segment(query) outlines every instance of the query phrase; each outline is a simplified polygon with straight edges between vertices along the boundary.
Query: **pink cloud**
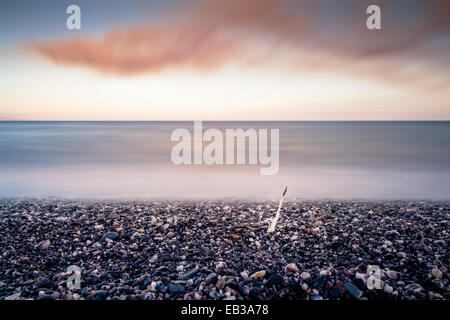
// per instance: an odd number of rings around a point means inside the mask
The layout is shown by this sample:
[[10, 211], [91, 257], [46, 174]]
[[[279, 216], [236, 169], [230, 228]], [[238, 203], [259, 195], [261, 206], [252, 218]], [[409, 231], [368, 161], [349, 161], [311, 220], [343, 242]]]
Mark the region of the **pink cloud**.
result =
[[[264, 63], [274, 63], [289, 69], [309, 71], [326, 70], [348, 73], [356, 73], [362, 76], [401, 83], [405, 81], [435, 87], [448, 86], [449, 80], [442, 82], [441, 77], [434, 77], [435, 72], [448, 72], [449, 46], [439, 50], [426, 47], [427, 42], [437, 36], [450, 33], [450, 20], [447, 15], [450, 10], [450, 1], [436, 1], [431, 9], [423, 13], [423, 18], [413, 24], [409, 23], [403, 24], [386, 14], [383, 30], [371, 32], [364, 27], [366, 1], [350, 6], [344, 4], [344, 9], [348, 9], [347, 18], [337, 25], [338, 30], [329, 30], [334, 24], [324, 20], [324, 1], [317, 1], [314, 6], [308, 1], [270, 0], [211, 0], [184, 7], [174, 7], [166, 22], [106, 31], [102, 37], [90, 36], [29, 44], [31, 50], [58, 64], [86, 67], [98, 71], [123, 75], [150, 73], [172, 68], [191, 68], [204, 71], [220, 67], [228, 63], [243, 63], [255, 66]], [[426, 66], [425, 70], [413, 71], [408, 66], [418, 63]], [[385, 13], [393, 3], [381, 1]], [[328, 10], [336, 9], [337, 4], [327, 2]], [[279, 53], [287, 50], [290, 54], [287, 60]], [[264, 44], [263, 50], [259, 44]]]

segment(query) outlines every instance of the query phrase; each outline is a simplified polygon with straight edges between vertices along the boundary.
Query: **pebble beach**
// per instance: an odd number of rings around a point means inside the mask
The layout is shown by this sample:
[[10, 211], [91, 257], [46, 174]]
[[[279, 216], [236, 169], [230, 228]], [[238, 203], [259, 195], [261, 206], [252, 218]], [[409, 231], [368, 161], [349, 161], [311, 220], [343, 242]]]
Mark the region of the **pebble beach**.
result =
[[[275, 232], [267, 233], [270, 219], [274, 218], [278, 205], [278, 201], [256, 202], [235, 200], [213, 201], [137, 201], [27, 200], [3, 199], [0, 203], [0, 300], [176, 300], [446, 300], [450, 298], [449, 272], [449, 202], [429, 201], [315, 201], [291, 200], [285, 202]], [[69, 289], [67, 283], [72, 274], [68, 269], [70, 265], [80, 267], [80, 288]]]

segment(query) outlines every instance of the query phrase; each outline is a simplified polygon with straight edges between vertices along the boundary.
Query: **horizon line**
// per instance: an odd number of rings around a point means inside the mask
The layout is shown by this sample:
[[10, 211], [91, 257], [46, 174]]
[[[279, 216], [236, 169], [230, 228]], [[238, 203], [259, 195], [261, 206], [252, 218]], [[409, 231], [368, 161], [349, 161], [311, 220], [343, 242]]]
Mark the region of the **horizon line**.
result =
[[135, 119], [119, 120], [108, 120], [104, 119], [92, 120], [70, 120], [66, 119], [48, 120], [47, 119], [41, 120], [10, 119], [1, 119], [0, 117], [0, 122], [191, 122], [195, 121], [212, 122], [244, 122], [248, 121], [255, 122], [297, 122], [301, 121], [306, 122], [371, 122], [418, 122], [416, 121], [425, 122], [445, 122], [450, 121], [450, 117], [449, 119], [326, 119], [322, 120], [316, 119], [294, 119], [271, 120], [239, 119], [241, 120], [225, 119], [221, 120], [215, 119], [177, 119], [171, 120], [163, 119], [133, 120]]

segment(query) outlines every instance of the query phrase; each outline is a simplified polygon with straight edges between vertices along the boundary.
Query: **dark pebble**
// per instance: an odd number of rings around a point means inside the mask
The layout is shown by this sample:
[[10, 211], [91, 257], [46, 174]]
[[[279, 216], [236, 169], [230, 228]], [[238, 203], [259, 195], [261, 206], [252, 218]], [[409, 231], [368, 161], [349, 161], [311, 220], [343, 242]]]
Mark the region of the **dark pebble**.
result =
[[116, 232], [107, 232], [107, 233], [103, 235], [103, 236], [100, 240], [100, 242], [104, 242], [106, 239], [117, 240], [119, 238], [119, 234]]

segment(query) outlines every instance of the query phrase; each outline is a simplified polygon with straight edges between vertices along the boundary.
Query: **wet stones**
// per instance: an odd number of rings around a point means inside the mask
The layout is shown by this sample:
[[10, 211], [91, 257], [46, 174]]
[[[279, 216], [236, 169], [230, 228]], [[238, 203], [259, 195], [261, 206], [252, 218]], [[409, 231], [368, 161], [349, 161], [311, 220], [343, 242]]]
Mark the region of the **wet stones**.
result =
[[[275, 215], [277, 203], [240, 201], [144, 201], [130, 202], [43, 200], [7, 200], [0, 200], [0, 246], [2, 250], [0, 292], [0, 299], [126, 300], [131, 299], [157, 300], [174, 299], [198, 300], [297, 299], [329, 300], [354, 299], [449, 299], [448, 250], [448, 217], [450, 206], [447, 202], [408, 202], [292, 201], [285, 204], [283, 217], [277, 226], [277, 232], [267, 235], [267, 220]], [[68, 290], [65, 283], [70, 275], [66, 271], [70, 265], [79, 265], [81, 269], [81, 290]]]

